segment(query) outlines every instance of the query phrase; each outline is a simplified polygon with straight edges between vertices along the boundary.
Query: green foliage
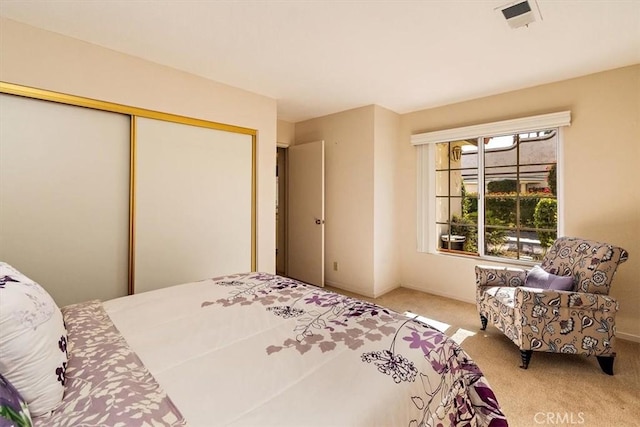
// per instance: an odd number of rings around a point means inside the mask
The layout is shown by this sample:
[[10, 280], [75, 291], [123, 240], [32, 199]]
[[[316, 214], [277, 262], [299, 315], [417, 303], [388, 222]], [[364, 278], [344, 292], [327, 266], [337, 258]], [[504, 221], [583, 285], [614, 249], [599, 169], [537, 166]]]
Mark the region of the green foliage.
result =
[[492, 181], [487, 184], [487, 189], [488, 193], [503, 193], [516, 192], [518, 188], [517, 187], [517, 181], [515, 180], [505, 179], [507, 180]]
[[461, 193], [462, 197], [462, 217], [458, 217], [457, 215], [453, 215], [452, 220], [451, 232], [454, 234], [465, 236], [465, 241], [463, 245], [463, 251], [474, 253], [478, 253], [477, 239], [478, 241], [477, 212], [477, 194], [467, 193], [463, 180]]
[[473, 193], [469, 193], [471, 194], [464, 195], [462, 199], [462, 208], [463, 216], [467, 216], [475, 213], [477, 216], [478, 207], [478, 203], [477, 194]]
[[552, 194], [557, 196], [557, 165], [555, 162], [549, 169], [547, 181]]
[[[497, 196], [490, 196], [485, 199], [485, 215], [499, 220], [502, 224], [516, 227], [517, 221], [517, 213], [516, 209], [517, 197], [517, 193], [510, 193]], [[537, 204], [540, 199], [549, 197], [547, 193], [531, 193], [520, 195], [519, 199], [520, 217], [520, 227], [535, 227], [534, 215]]]
[[537, 203], [534, 214], [534, 223], [536, 228], [543, 229], [551, 229], [555, 231], [537, 231], [537, 233], [540, 243], [543, 248], [549, 248], [558, 235], [556, 231], [557, 227], [557, 200], [549, 198], [542, 198]]
[[492, 211], [487, 211], [485, 214], [485, 240], [486, 252], [490, 255], [499, 256], [503, 254], [502, 245], [506, 242], [507, 234], [507, 230], [500, 228], [491, 228], [492, 225], [504, 226], [507, 225], [503, 220], [495, 216]]
[[477, 212], [475, 215], [475, 219], [466, 215], [462, 217], [455, 215], [452, 216], [450, 229], [452, 235], [458, 235], [466, 237], [463, 246], [463, 251], [474, 253], [478, 253], [477, 244], [478, 233], [477, 222]]
[[467, 199], [468, 199], [466, 189], [464, 182], [464, 180], [462, 180], [461, 187], [462, 207], [462, 213], [463, 217], [466, 216], [469, 212], [470, 205]]
[[487, 197], [485, 200], [485, 217], [491, 217], [504, 224], [516, 224], [516, 202], [515, 193], [511, 193], [514, 195], [506, 194], [500, 197]]
[[[466, 237], [463, 246], [463, 251], [473, 253], [478, 253], [478, 239], [477, 212], [475, 212], [462, 217], [453, 214], [450, 229], [452, 235], [458, 235]], [[501, 247], [506, 242], [507, 232], [505, 229], [499, 229], [487, 228], [485, 236], [485, 243], [488, 249], [488, 253], [494, 255], [502, 255]], [[491, 217], [486, 217], [487, 225], [504, 225], [504, 223], [498, 219]]]
[[[519, 193], [517, 180], [507, 179], [487, 183], [487, 192], [484, 202], [485, 234], [484, 238], [487, 254], [504, 256], [503, 248], [509, 234], [513, 232], [518, 227], [541, 229], [537, 234], [543, 248], [548, 248], [557, 237], [557, 200], [551, 196], [556, 195], [556, 163], [549, 167], [547, 180], [549, 188], [537, 188], [527, 193]], [[450, 234], [464, 236], [463, 251], [471, 253], [478, 253], [478, 194], [467, 192], [463, 181], [461, 195], [461, 216], [454, 215], [451, 219]], [[521, 218], [516, 218], [519, 211]], [[496, 228], [491, 226], [501, 226]]]

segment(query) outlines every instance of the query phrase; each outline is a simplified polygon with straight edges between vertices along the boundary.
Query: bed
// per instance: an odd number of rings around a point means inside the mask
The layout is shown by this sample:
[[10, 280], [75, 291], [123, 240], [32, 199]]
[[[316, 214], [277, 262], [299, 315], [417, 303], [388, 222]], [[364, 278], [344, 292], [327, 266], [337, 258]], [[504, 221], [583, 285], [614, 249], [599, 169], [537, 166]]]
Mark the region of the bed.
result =
[[288, 278], [262, 273], [244, 273], [179, 285], [102, 302], [96, 300], [64, 307], [61, 311], [66, 327], [66, 352], [69, 357], [63, 372], [64, 393], [53, 411], [33, 417], [34, 426], [374, 426], [504, 426], [508, 425], [494, 394], [479, 368], [455, 342], [426, 324], [374, 304], [327, 291]]

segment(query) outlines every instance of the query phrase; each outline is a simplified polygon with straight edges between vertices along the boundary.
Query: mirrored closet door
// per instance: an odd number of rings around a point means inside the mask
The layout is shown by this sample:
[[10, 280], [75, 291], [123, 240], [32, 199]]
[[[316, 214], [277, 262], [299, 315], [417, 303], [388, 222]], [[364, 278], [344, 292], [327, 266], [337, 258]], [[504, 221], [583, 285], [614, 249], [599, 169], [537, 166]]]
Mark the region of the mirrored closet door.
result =
[[130, 152], [130, 116], [2, 93], [0, 97], [0, 260], [7, 262], [44, 286], [60, 306], [90, 299], [109, 299], [127, 294], [128, 284]]

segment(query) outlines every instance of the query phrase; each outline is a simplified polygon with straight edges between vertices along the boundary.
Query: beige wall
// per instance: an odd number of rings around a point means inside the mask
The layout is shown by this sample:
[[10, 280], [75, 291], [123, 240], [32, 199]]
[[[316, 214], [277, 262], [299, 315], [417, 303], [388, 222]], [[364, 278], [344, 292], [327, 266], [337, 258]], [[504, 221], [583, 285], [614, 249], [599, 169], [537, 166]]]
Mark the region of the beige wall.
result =
[[[326, 208], [325, 245], [325, 272], [327, 284], [369, 296], [378, 296], [399, 286], [398, 240], [395, 230], [397, 221], [396, 212], [397, 207], [395, 194], [397, 141], [400, 119], [400, 115], [381, 107], [372, 105], [297, 123], [295, 127], [295, 140], [300, 143], [318, 140], [325, 140]], [[338, 271], [333, 270], [334, 262], [338, 262]]]
[[397, 217], [396, 212], [398, 208], [396, 197], [397, 136], [399, 131], [400, 117], [397, 113], [375, 105], [374, 110], [374, 180], [373, 184], [374, 196], [373, 216], [374, 220], [373, 239], [374, 256], [373, 265], [373, 289], [374, 295], [381, 295], [399, 286], [399, 267], [398, 242], [396, 230], [397, 224]]
[[277, 120], [277, 138], [276, 140], [279, 147], [287, 147], [295, 143], [295, 124], [293, 123], [281, 120]]
[[572, 111], [572, 125], [564, 131], [564, 154], [565, 234], [605, 241], [622, 246], [630, 252], [630, 260], [621, 266], [610, 293], [619, 300], [621, 307], [617, 317], [618, 336], [640, 339], [640, 202], [640, 167], [640, 64], [583, 77], [447, 106], [425, 110], [403, 115], [398, 143], [399, 171], [398, 193], [400, 234], [400, 268], [403, 286], [409, 287], [468, 301], [474, 301], [474, 266], [478, 263], [478, 259], [416, 253], [416, 149], [409, 144], [411, 134], [566, 110]]
[[272, 273], [275, 269], [275, 164], [277, 109], [275, 100], [225, 85], [71, 38], [18, 23], [3, 18], [0, 22], [0, 81], [23, 85], [196, 118], [255, 129], [258, 131], [257, 164], [258, 181], [257, 198], [258, 270]]
[[[296, 123], [295, 136], [296, 143], [324, 140], [325, 144], [325, 283], [365, 295], [373, 295], [373, 243], [373, 211], [374, 199], [373, 188], [374, 166], [373, 162], [374, 148], [374, 107], [370, 106]], [[334, 271], [333, 262], [338, 262], [338, 271]]]

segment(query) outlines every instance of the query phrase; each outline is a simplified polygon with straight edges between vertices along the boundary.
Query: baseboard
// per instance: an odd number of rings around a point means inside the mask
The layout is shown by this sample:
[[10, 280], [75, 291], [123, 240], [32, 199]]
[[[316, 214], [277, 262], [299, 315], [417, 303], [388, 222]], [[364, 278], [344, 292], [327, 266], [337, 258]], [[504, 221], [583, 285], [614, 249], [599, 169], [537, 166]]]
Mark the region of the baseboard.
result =
[[346, 291], [360, 295], [370, 298], [377, 298], [372, 292], [368, 292], [360, 288], [357, 288], [343, 283], [332, 281], [325, 280], [325, 284], [329, 286], [334, 287]]
[[377, 298], [390, 292], [401, 287], [401, 285], [399, 284], [395, 284], [382, 289], [381, 291], [377, 292], [374, 293], [374, 297], [372, 298]]
[[619, 331], [616, 331], [616, 334], [615, 334], [617, 338], [622, 339], [629, 341], [640, 343], [640, 336], [633, 334], [623, 332]]
[[448, 298], [454, 300], [472, 304], [476, 303], [475, 299], [470, 299], [462, 298], [458, 295], [451, 294], [437, 290], [430, 289], [409, 284], [402, 284], [401, 287], [410, 289], [439, 296]]

